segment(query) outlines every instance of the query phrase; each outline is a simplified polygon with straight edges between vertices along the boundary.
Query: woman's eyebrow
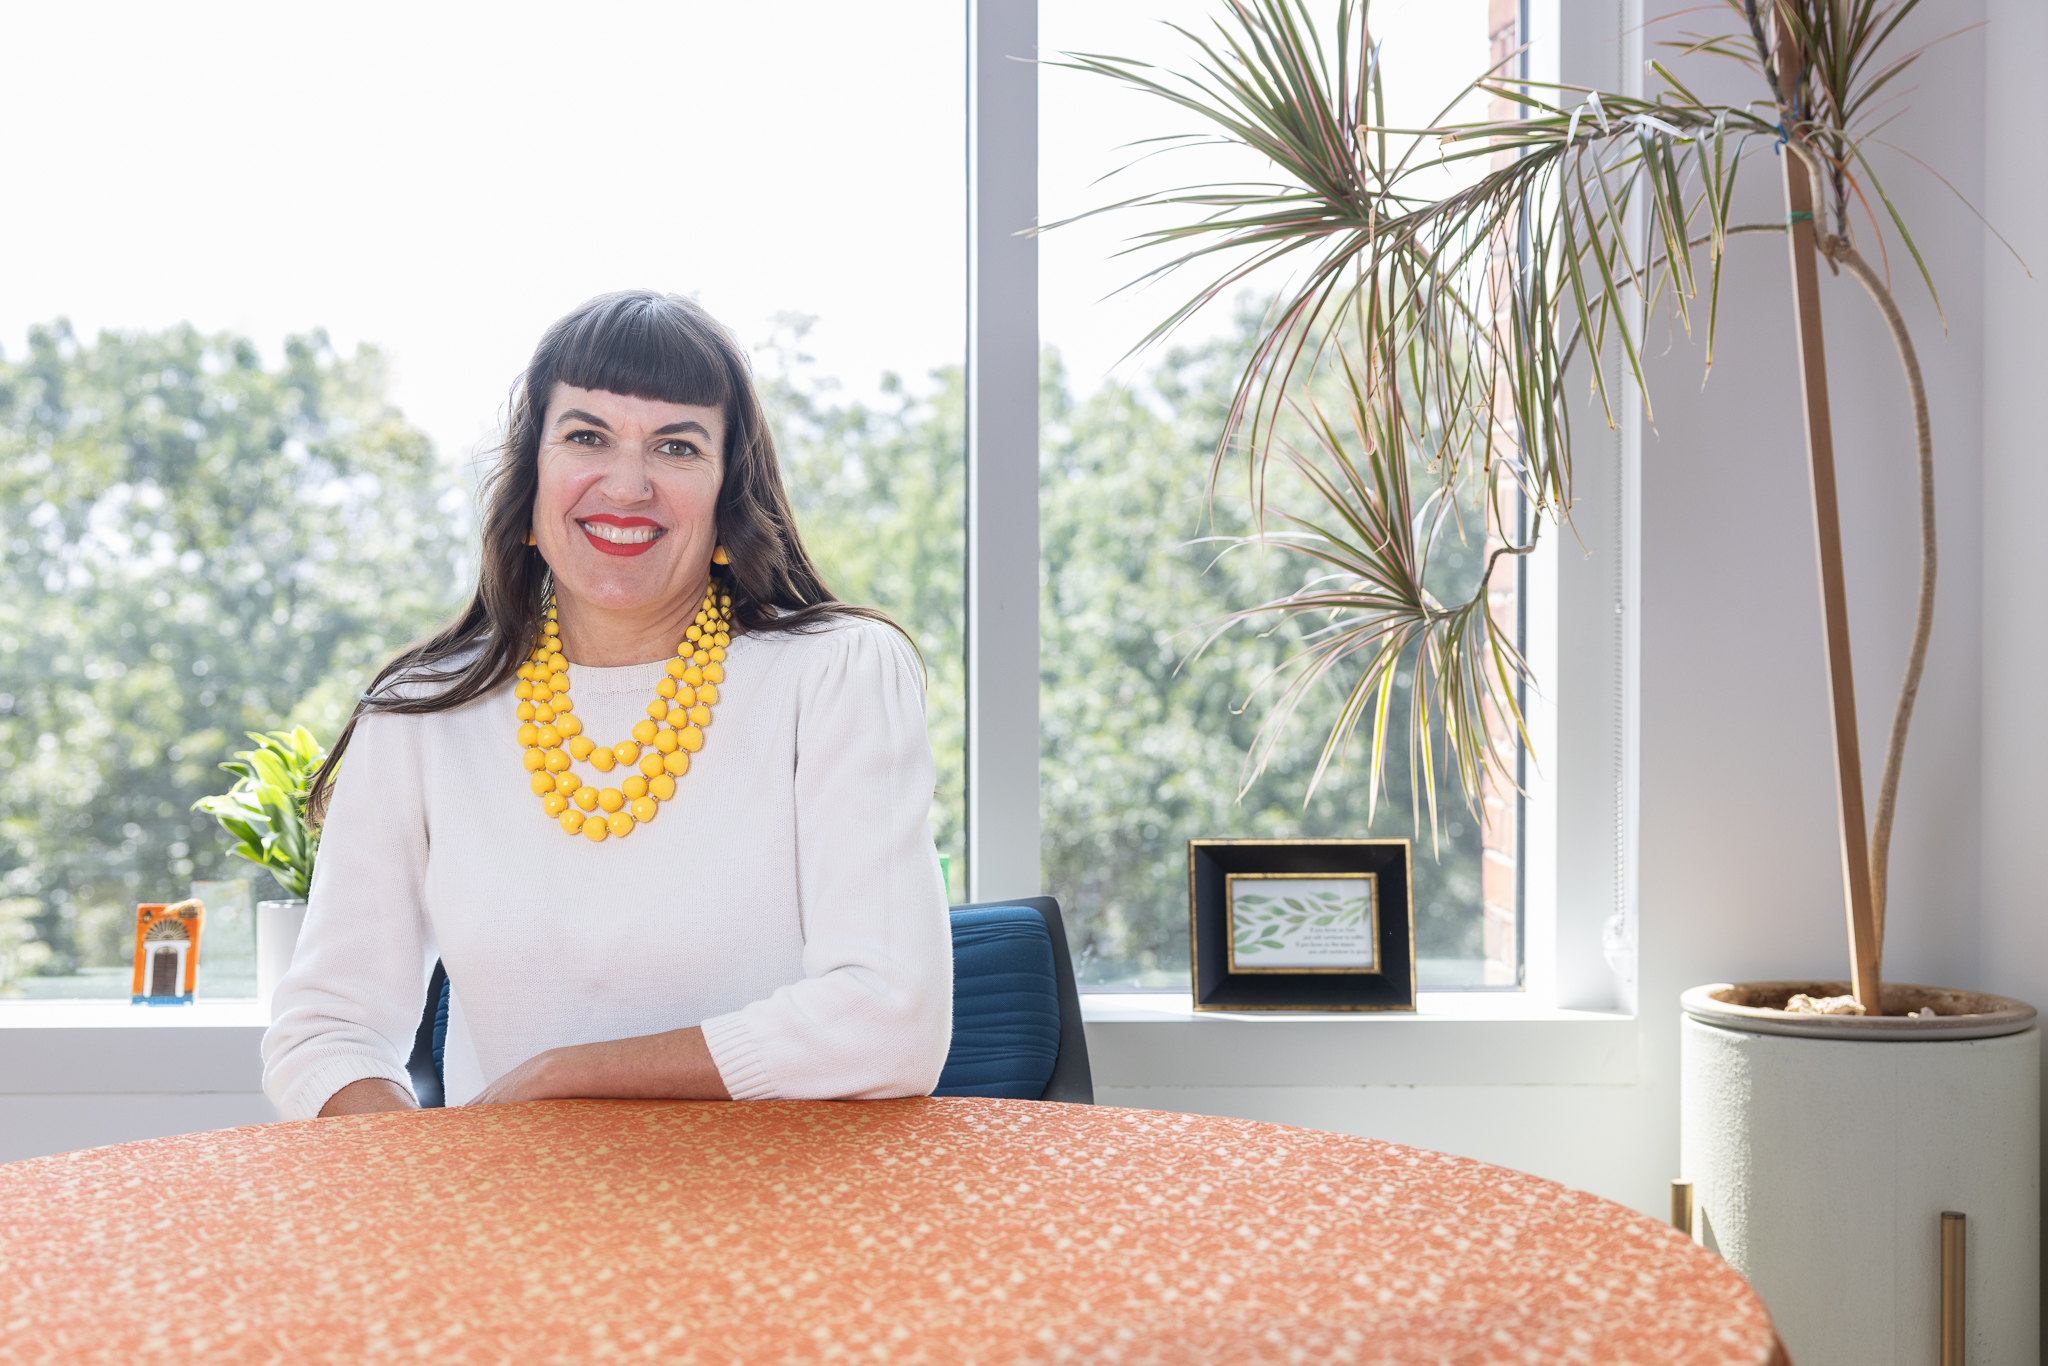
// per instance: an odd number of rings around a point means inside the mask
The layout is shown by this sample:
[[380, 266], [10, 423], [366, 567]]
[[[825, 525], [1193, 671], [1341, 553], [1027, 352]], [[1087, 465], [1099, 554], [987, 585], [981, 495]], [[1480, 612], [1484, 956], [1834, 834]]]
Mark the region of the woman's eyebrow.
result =
[[[592, 413], [578, 409], [568, 409], [559, 415], [554, 426], [558, 428], [565, 424], [576, 422], [592, 425], [607, 431], [612, 430], [606, 422]], [[708, 440], [709, 432], [703, 424], [693, 420], [685, 420], [661, 427], [651, 434], [658, 437], [684, 433], [693, 433]]]

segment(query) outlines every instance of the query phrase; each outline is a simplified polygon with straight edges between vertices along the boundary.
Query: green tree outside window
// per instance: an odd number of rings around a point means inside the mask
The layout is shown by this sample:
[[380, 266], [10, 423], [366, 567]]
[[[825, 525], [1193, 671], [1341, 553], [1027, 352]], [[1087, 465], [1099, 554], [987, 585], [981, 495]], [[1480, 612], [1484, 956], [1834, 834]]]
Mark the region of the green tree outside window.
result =
[[26, 356], [0, 365], [0, 898], [36, 903], [27, 921], [46, 950], [45, 976], [126, 968], [134, 903], [181, 898], [191, 877], [235, 876], [224, 836], [191, 805], [220, 786], [219, 766], [248, 732], [301, 723], [330, 738], [379, 661], [448, 610], [468, 577], [466, 498], [454, 474], [384, 397], [384, 362], [373, 348], [339, 355], [321, 332], [288, 340], [280, 365], [267, 368], [248, 340], [181, 327], [158, 333], [107, 333], [83, 342], [62, 322], [32, 331]]

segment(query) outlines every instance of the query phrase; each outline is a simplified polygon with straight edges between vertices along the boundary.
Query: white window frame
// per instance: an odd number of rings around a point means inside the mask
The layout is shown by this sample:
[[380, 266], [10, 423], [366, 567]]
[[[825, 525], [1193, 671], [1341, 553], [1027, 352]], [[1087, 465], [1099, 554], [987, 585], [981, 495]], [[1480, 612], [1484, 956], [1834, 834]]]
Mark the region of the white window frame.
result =
[[966, 0], [967, 38], [966, 674], [965, 813], [969, 901], [1037, 895], [1040, 885], [1039, 742], [1039, 565], [1038, 250], [1029, 230], [1037, 224], [1037, 0]]
[[[1039, 894], [1038, 649], [1038, 271], [1035, 238], [1023, 234], [1037, 219], [1037, 0], [966, 0], [968, 39], [967, 669], [966, 802], [970, 900]], [[1528, 652], [1538, 680], [1528, 699], [1533, 746], [1525, 807], [1523, 920], [1524, 1008], [1634, 1012], [1637, 556], [1639, 424], [1636, 406], [1627, 404], [1620, 429], [1604, 434], [1583, 414], [1576, 456], [1579, 537], [1550, 534], [1526, 570]], [[1537, 80], [1573, 79], [1623, 89], [1640, 63], [1640, 35], [1614, 42], [1614, 16], [1567, 0], [1532, 0], [1524, 6]]]

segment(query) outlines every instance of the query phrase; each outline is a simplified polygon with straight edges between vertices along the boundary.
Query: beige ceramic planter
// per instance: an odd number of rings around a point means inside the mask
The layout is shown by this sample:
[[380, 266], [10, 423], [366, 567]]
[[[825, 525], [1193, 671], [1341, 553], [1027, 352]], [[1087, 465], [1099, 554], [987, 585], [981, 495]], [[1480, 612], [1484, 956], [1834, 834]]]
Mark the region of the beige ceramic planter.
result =
[[[1887, 983], [1882, 1017], [1791, 1015], [1779, 1008], [1795, 992], [1817, 997], [1847, 994], [1846, 983], [1801, 981], [1710, 985], [1684, 993], [1681, 1029], [1681, 1177], [1694, 1183], [1701, 1239], [1744, 1274], [1769, 1307], [1791, 1359], [1802, 1366], [1920, 1366], [1940, 1360], [1939, 1238], [1943, 1211], [1967, 1214], [1965, 1339], [1970, 1366], [2036, 1361], [2039, 1329], [2040, 1032], [2033, 1007], [2007, 997]], [[1906, 1012], [1930, 1007], [1934, 1018], [1907, 1018]]]

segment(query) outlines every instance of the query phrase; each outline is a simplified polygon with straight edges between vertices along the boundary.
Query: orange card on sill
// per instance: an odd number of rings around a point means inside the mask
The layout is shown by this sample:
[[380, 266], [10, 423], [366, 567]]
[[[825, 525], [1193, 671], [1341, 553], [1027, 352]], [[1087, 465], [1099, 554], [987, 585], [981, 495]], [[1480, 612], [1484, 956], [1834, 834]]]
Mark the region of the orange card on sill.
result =
[[131, 1003], [157, 1005], [192, 1003], [194, 999], [204, 907], [200, 901], [193, 899], [175, 903], [148, 903], [138, 904]]

